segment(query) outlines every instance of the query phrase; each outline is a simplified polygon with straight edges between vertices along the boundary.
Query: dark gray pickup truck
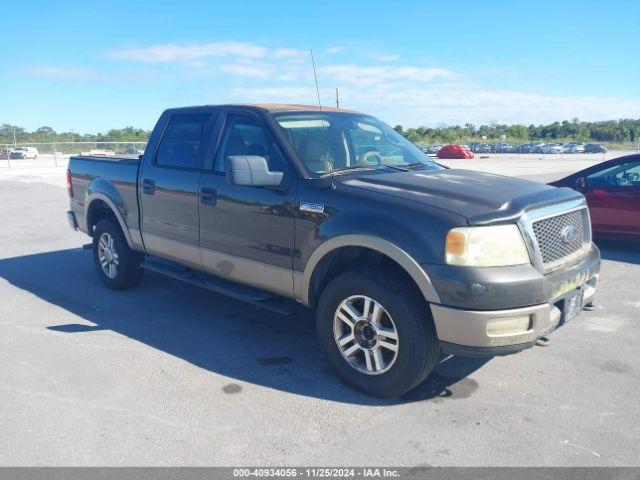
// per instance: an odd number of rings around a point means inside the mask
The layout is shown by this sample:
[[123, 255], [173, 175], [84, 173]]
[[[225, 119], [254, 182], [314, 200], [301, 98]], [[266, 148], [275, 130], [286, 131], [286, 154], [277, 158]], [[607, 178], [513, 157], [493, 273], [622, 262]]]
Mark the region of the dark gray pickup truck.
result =
[[374, 396], [398, 396], [412, 389], [429, 375], [441, 352], [458, 355], [502, 355], [527, 349], [592, 303], [600, 265], [599, 250], [592, 244], [589, 214], [583, 196], [574, 191], [491, 174], [440, 167], [387, 125], [368, 115], [337, 109], [272, 104], [208, 106], [172, 109], [163, 112], [141, 158], [72, 156], [67, 179], [72, 208], [67, 215], [71, 226], [93, 236], [93, 256], [99, 278], [111, 289], [127, 289], [138, 283], [146, 269], [287, 314], [299, 303], [316, 310], [317, 334], [330, 363], [349, 384]]

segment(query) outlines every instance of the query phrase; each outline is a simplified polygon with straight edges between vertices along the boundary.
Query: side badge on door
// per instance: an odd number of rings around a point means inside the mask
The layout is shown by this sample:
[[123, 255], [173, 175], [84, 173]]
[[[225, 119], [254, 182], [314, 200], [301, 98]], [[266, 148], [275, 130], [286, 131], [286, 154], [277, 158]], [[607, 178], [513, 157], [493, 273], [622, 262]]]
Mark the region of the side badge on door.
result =
[[318, 213], [323, 213], [324, 211], [324, 204], [311, 202], [300, 201], [299, 203], [299, 207], [300, 211]]

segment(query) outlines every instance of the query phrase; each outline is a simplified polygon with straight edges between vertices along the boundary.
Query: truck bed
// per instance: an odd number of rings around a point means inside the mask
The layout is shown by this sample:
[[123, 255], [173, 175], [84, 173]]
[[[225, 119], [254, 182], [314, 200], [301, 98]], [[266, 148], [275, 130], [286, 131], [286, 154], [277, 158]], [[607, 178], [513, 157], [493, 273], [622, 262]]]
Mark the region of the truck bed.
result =
[[110, 192], [109, 197], [122, 216], [128, 229], [139, 229], [139, 214], [137, 192], [137, 185], [140, 160], [135, 156], [87, 156], [79, 155], [70, 157], [69, 168], [74, 195], [71, 201], [72, 210], [77, 217], [79, 229], [88, 233], [87, 225], [81, 220], [86, 218], [86, 201], [89, 188], [106, 192]]
[[80, 155], [71, 156], [70, 159], [103, 162], [115, 163], [126, 164], [135, 164], [137, 165], [140, 161], [139, 157], [134, 155], [111, 156], [97, 155], [84, 155], [80, 154]]

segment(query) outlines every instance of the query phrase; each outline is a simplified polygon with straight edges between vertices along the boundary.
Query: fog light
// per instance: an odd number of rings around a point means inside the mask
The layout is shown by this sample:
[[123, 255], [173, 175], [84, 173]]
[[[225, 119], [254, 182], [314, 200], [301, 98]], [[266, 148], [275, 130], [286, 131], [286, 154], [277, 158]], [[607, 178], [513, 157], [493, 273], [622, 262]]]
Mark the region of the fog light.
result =
[[531, 320], [530, 315], [524, 315], [520, 316], [503, 318], [496, 318], [489, 321], [486, 326], [486, 331], [489, 336], [496, 336], [520, 333], [524, 333], [530, 329]]

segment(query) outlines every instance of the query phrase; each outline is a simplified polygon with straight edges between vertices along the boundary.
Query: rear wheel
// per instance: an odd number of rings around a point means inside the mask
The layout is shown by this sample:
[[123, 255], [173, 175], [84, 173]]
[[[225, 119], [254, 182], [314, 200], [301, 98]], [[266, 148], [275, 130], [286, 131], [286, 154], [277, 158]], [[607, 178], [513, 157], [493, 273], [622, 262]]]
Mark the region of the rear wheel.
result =
[[93, 257], [96, 270], [101, 281], [109, 288], [116, 290], [122, 290], [131, 288], [139, 283], [143, 275], [144, 270], [140, 267], [141, 255], [130, 249], [119, 226], [111, 219], [105, 219], [98, 222], [93, 232]]
[[379, 397], [395, 397], [403, 394], [414, 388], [426, 378], [436, 364], [439, 352], [439, 346], [434, 326], [424, 303], [419, 300], [413, 289], [404, 284], [395, 289], [383, 283], [384, 272], [377, 271], [367, 274], [356, 272], [344, 273], [330, 282], [321, 295], [317, 312], [316, 324], [321, 346], [333, 367], [348, 384], [368, 394]]

